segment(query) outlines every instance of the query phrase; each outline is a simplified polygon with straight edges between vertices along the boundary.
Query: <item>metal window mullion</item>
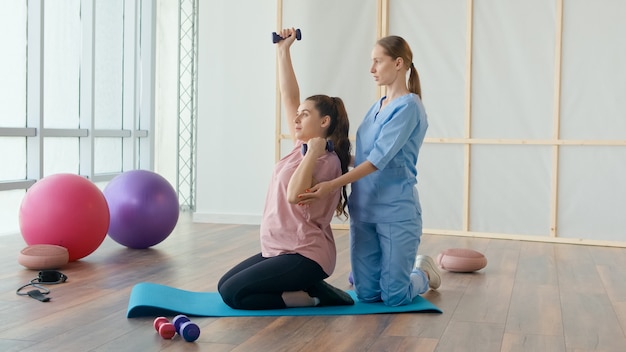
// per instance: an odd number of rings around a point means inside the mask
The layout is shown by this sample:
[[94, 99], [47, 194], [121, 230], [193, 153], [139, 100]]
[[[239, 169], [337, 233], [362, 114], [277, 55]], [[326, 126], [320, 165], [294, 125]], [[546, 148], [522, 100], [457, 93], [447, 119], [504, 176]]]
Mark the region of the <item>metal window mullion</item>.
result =
[[[150, 170], [154, 170], [154, 139], [155, 119], [154, 115], [155, 89], [155, 61], [156, 53], [155, 49], [156, 43], [156, 5], [154, 1], [148, 0], [142, 0], [139, 23], [141, 24], [140, 31], [140, 59], [138, 72], [140, 85], [139, 89], [140, 93], [139, 104], [139, 124], [136, 132], [144, 131], [148, 132], [146, 137], [139, 138], [139, 168]], [[139, 136], [138, 132], [133, 134]]]
[[178, 5], [178, 23], [177, 27], [178, 31], [178, 48], [177, 57], [178, 61], [177, 70], [177, 115], [177, 141], [176, 180], [176, 191], [178, 198], [179, 205], [182, 209], [186, 204], [185, 195], [180, 193], [186, 192], [180, 188], [184, 188], [184, 183], [182, 180], [185, 178], [183, 174], [187, 171], [182, 169], [181, 160], [183, 157], [181, 154], [181, 139], [183, 138], [181, 134], [181, 125], [183, 117], [181, 115], [181, 55], [183, 38], [181, 34], [182, 30], [182, 9], [184, 0], [179, 0]]
[[149, 131], [147, 130], [140, 130], [138, 129], [134, 131], [133, 136], [136, 138], [147, 138], [149, 135]]
[[95, 0], [81, 0], [82, 47], [82, 53], [80, 63], [80, 98], [79, 96], [80, 110], [79, 123], [82, 130], [88, 130], [87, 136], [83, 136], [79, 137], [79, 173], [91, 179], [94, 174], [94, 138], [93, 133], [88, 133], [93, 130], [95, 118], [94, 113], [95, 55], [95, 22], [96, 18], [95, 7]]
[[76, 137], [80, 138], [84, 137], [88, 137], [90, 133], [88, 129], [72, 129], [50, 128], [42, 128], [40, 133], [42, 137]]
[[134, 106], [132, 126], [133, 132], [133, 138], [132, 138], [134, 150], [133, 159], [133, 169], [138, 169], [140, 166], [140, 139], [136, 132], [139, 128], [140, 124], [139, 118], [140, 114], [141, 106], [141, 46], [142, 20], [141, 22], [142, 10], [142, 1], [136, 1], [135, 16], [135, 46], [134, 69], [135, 88], [133, 92], [134, 96]]
[[35, 180], [30, 179], [30, 180], [8, 181], [0, 181], [0, 191], [8, 191], [13, 190], [26, 189], [30, 188], [34, 183], [35, 185], [36, 180]]
[[0, 128], [0, 137], [36, 137], [37, 135], [37, 129], [35, 128]]
[[[27, 115], [26, 122], [27, 128], [37, 130], [43, 128], [43, 81], [44, 63], [43, 59], [44, 55], [44, 15], [43, 0], [29, 0], [27, 6], [27, 78]], [[34, 135], [26, 137], [26, 176], [27, 180], [40, 180], [43, 176], [43, 137], [40, 132]]]
[[92, 182], [97, 183], [102, 182], [106, 182], [110, 181], [114, 178], [120, 174], [121, 173], [114, 172], [116, 173], [102, 173], [96, 174], [91, 178]]
[[132, 136], [132, 131], [130, 130], [125, 129], [121, 130], [101, 129], [94, 129], [93, 132], [93, 137], [96, 138], [128, 138]]
[[124, 2], [123, 59], [123, 97], [122, 120], [122, 129], [130, 131], [130, 138], [124, 138], [122, 141], [122, 171], [134, 170], [138, 164], [138, 143], [137, 138], [133, 132], [137, 127], [137, 90], [138, 69], [137, 65], [138, 55], [138, 36], [140, 20], [140, 14], [138, 10], [139, 2], [129, 0]]

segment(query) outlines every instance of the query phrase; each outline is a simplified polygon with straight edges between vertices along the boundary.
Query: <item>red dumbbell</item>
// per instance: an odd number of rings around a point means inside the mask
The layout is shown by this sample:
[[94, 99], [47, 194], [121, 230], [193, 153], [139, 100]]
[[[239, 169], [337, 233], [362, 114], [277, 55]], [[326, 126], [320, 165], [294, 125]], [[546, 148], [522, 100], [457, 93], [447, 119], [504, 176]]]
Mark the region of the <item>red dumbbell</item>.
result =
[[168, 319], [164, 317], [158, 317], [154, 320], [153, 325], [155, 329], [162, 338], [167, 339], [172, 339], [176, 333], [176, 329], [174, 324], [170, 323]]
[[190, 321], [188, 317], [184, 315], [177, 315], [172, 321], [176, 331], [180, 336], [182, 336], [185, 341], [190, 342], [197, 340], [200, 334], [200, 329], [198, 325]]

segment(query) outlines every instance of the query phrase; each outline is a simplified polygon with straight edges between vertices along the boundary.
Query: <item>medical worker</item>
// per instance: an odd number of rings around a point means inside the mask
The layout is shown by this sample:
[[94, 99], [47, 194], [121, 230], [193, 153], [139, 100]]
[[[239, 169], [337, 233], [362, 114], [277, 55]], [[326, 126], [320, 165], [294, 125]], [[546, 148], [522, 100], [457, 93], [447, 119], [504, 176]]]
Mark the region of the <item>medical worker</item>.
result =
[[349, 197], [351, 258], [354, 286], [359, 300], [365, 302], [382, 302], [390, 306], [406, 305], [416, 296], [426, 292], [429, 288], [436, 289], [440, 286], [441, 277], [438, 269], [431, 257], [417, 254], [422, 232], [421, 208], [416, 184], [418, 155], [428, 127], [427, 116], [421, 101], [421, 91], [418, 73], [412, 61], [413, 55], [408, 43], [400, 36], [388, 36], [378, 40], [372, 51], [372, 64], [370, 70], [376, 84], [386, 88], [386, 94], [371, 106], [357, 132], [353, 170], [333, 180], [317, 184], [301, 195], [302, 204], [311, 204], [351, 182], [351, 193]]

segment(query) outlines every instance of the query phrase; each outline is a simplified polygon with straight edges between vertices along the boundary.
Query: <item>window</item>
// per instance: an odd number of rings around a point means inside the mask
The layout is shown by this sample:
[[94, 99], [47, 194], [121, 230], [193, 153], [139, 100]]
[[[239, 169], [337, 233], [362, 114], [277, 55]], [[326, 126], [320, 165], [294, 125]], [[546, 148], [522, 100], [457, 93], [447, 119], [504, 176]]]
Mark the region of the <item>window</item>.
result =
[[44, 176], [61, 172], [79, 174], [97, 183], [106, 182], [123, 171], [140, 168], [153, 169], [154, 83], [154, 60], [155, 6], [152, 1], [118, 0], [97, 1], [93, 0], [70, 0], [40, 1], [6, 0], [0, 3], [0, 46], [3, 50], [0, 60], [0, 132], [0, 209], [0, 233], [17, 232], [19, 205], [26, 189]]

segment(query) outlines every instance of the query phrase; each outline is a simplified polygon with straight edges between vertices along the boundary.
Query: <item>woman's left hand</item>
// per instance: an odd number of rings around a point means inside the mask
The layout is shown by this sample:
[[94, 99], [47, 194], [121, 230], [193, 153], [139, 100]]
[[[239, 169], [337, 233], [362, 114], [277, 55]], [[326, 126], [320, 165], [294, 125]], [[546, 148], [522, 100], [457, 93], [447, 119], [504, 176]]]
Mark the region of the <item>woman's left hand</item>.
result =
[[327, 143], [325, 138], [317, 137], [315, 137], [308, 140], [307, 145], [307, 154], [311, 153], [315, 158], [321, 157], [321, 156], [325, 154], [326, 150], [326, 143]]

